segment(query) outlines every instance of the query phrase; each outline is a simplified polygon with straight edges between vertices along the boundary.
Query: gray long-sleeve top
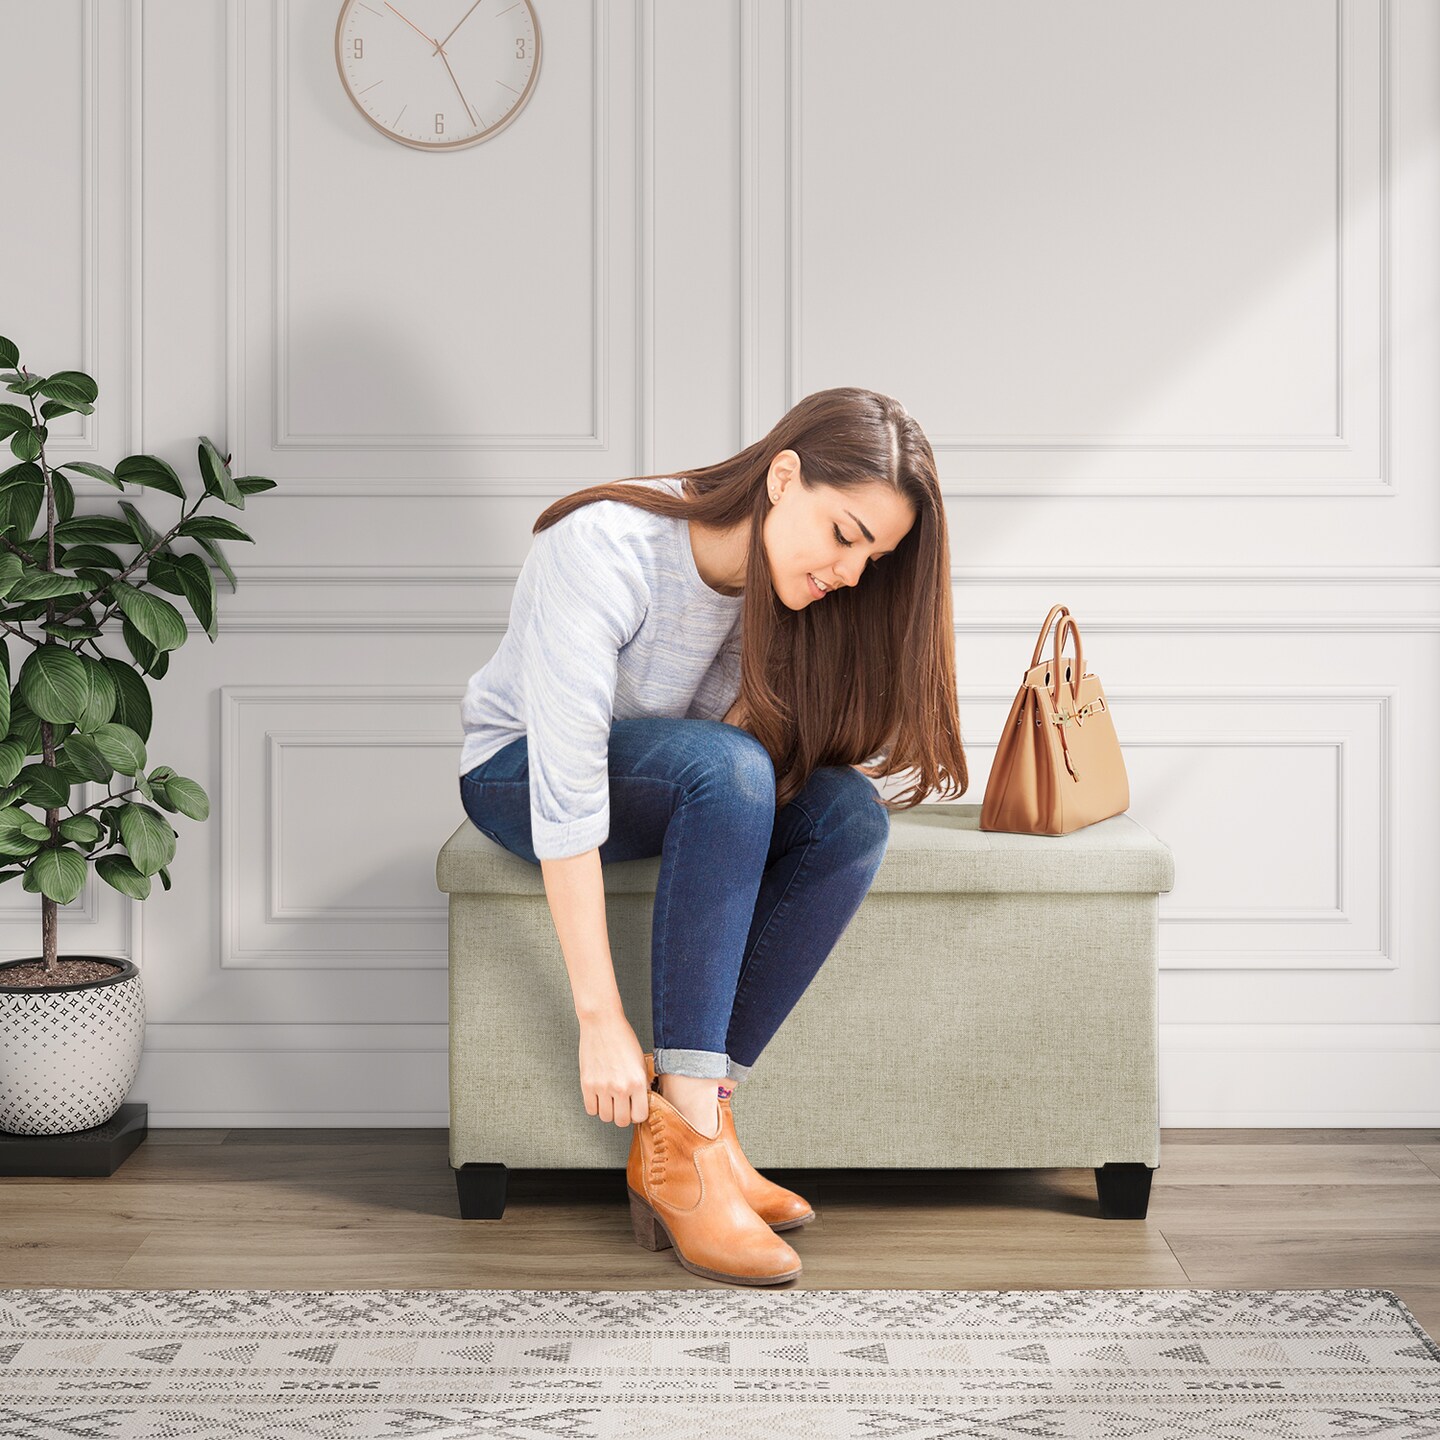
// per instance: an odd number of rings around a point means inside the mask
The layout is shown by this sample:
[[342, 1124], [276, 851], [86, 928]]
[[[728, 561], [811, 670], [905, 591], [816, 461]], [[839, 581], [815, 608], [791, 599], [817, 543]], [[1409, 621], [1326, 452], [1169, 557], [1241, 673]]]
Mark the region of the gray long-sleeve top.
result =
[[[460, 709], [464, 733], [459, 772], [462, 776], [520, 736], [526, 734], [533, 847], [537, 858], [564, 858], [598, 847], [609, 836], [608, 743], [612, 719], [651, 716], [722, 720], [739, 692], [742, 596], [725, 596], [705, 583], [697, 570], [686, 519], [659, 515], [619, 501], [597, 501], [581, 507], [535, 536], [514, 588], [507, 631], [493, 657], [470, 678]], [[678, 477], [629, 482], [682, 492]]]

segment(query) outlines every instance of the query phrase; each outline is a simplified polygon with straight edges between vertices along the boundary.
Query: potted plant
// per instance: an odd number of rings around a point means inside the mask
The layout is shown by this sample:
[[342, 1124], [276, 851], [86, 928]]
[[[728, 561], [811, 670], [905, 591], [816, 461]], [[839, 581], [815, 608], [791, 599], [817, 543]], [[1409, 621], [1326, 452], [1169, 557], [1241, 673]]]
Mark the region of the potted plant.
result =
[[[174, 468], [157, 457], [133, 454], [111, 469], [85, 462], [48, 463], [48, 422], [65, 413], [92, 414], [99, 387], [83, 372], [31, 375], [13, 342], [0, 336], [0, 381], [27, 404], [0, 403], [0, 439], [7, 439], [17, 462], [0, 474], [0, 882], [15, 880], [41, 897], [43, 954], [0, 963], [0, 1130], [16, 1135], [64, 1135], [102, 1125], [116, 1115], [139, 1069], [146, 1012], [139, 970], [128, 958], [58, 954], [58, 908], [81, 895], [90, 869], [125, 896], [144, 901], [157, 874], [167, 891], [178, 834], [162, 811], [206, 820], [210, 803], [202, 786], [147, 755], [152, 710], [147, 680], [164, 678], [170, 656], [187, 638], [186, 619], [162, 591], [186, 601], [213, 644], [216, 638], [216, 584], [208, 559], [238, 588], [218, 542], [253, 538], [225, 517], [195, 515], [206, 498], [243, 510], [247, 495], [274, 488], [275, 481], [255, 476], [234, 478], [214, 443], [200, 436], [197, 458], [203, 490], [192, 502]], [[120, 516], [78, 515], [68, 470], [123, 490], [129, 483], [179, 498], [181, 517], [162, 534], [128, 501], [119, 501]], [[104, 798], [72, 804], [73, 791], [86, 783], [107, 785]], [[124, 655], [107, 654], [99, 641], [113, 638], [116, 613]], [[181, 554], [175, 540], [193, 540], [200, 551]]]

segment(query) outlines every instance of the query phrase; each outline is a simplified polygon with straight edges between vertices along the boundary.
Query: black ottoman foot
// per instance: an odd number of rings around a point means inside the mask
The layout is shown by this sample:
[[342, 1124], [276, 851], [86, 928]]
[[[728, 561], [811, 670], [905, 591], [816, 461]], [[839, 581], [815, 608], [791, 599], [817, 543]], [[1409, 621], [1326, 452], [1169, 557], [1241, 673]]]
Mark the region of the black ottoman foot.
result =
[[1094, 1167], [1101, 1218], [1109, 1219], [1145, 1219], [1147, 1214], [1153, 1168], [1137, 1162], [1107, 1162], [1101, 1167]]
[[468, 1162], [457, 1168], [453, 1167], [458, 1189], [460, 1215], [461, 1219], [498, 1219], [503, 1217], [506, 1200], [507, 1167], [501, 1162]]

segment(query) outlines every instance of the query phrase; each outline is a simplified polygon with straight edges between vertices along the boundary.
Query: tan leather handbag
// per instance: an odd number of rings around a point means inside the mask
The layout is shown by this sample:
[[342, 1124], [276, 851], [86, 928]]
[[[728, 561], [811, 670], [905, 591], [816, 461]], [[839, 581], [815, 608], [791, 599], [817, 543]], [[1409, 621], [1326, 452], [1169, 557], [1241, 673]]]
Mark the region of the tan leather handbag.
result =
[[[1129, 803], [1128, 777], [1100, 678], [1085, 671], [1080, 629], [1066, 606], [1056, 604], [1046, 618], [999, 742], [987, 783], [979, 824], [983, 830], [1060, 836], [1127, 810]], [[1056, 622], [1053, 659], [1041, 662], [1040, 652], [1052, 622]], [[1074, 633], [1075, 655], [1072, 662], [1061, 655], [1067, 631]]]

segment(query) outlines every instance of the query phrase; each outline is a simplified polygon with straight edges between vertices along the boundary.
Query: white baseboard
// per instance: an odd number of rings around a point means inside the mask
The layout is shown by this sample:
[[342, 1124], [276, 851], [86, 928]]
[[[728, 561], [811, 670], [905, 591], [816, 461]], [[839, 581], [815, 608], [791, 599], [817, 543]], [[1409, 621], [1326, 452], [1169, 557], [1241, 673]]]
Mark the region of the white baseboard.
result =
[[1161, 1024], [1160, 1029], [1160, 1107], [1162, 1128], [1225, 1127], [1296, 1127], [1335, 1128], [1440, 1126], [1440, 1024]]

